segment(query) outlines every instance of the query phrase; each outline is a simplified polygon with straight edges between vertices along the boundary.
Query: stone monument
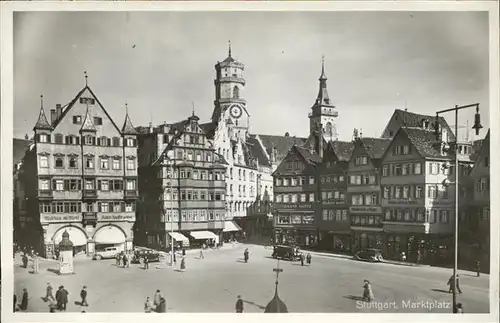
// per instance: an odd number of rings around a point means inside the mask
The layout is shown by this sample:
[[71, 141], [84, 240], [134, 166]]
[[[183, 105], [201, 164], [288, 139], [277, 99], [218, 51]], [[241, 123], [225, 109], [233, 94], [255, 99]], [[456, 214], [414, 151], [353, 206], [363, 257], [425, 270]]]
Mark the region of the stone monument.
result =
[[66, 230], [62, 235], [62, 239], [59, 245], [59, 274], [63, 275], [68, 274], [74, 274], [73, 259], [73, 243], [69, 239], [69, 234]]

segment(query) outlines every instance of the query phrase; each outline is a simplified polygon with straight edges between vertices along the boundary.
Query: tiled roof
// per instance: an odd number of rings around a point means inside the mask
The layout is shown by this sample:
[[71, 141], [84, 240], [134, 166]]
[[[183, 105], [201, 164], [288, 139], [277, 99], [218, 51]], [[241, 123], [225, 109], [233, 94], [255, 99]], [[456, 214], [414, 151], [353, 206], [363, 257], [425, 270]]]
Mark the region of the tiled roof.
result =
[[348, 142], [340, 141], [332, 141], [328, 143], [330, 144], [329, 145], [333, 150], [339, 161], [347, 161], [350, 159], [351, 155], [354, 150], [354, 144], [352, 141]]
[[294, 146], [297, 150], [305, 159], [311, 163], [321, 163], [322, 161], [322, 160], [319, 155], [315, 154], [317, 153], [312, 153], [307, 149], [302, 147], [296, 146]]
[[27, 149], [28, 149], [32, 142], [32, 140], [28, 140], [22, 139], [13, 138], [13, 163], [14, 165], [20, 162], [23, 158], [25, 154]]
[[361, 142], [362, 142], [367, 152], [372, 159], [378, 159], [382, 157], [391, 142], [391, 139], [372, 138], [364, 137], [366, 138], [361, 138]]
[[125, 134], [130, 134], [134, 135], [139, 134], [133, 126], [129, 117], [128, 113], [127, 112], [125, 119], [124, 124], [122, 128], [122, 133]]
[[[275, 147], [277, 151], [277, 155], [276, 157], [278, 161], [283, 159], [286, 155], [291, 147], [295, 145], [297, 146], [301, 146], [305, 143], [306, 139], [297, 137], [288, 136], [262, 135], [260, 134], [258, 135], [262, 142], [265, 147], [267, 154], [271, 157], [273, 147]], [[254, 134], [250, 136], [255, 136]]]
[[[435, 120], [435, 116], [424, 115], [406, 111], [398, 109], [394, 110], [402, 120], [402, 125], [408, 127], [422, 127], [422, 119], [428, 119], [431, 125], [432, 130], [434, 125]], [[440, 126], [446, 129], [449, 135], [449, 140], [454, 142], [455, 137], [450, 127], [444, 118], [441, 116], [438, 118]]]
[[422, 157], [427, 158], [441, 158], [446, 157], [441, 154], [438, 146], [436, 144], [436, 137], [433, 131], [425, 130], [417, 127], [411, 128], [404, 128], [404, 127], [399, 130], [404, 132]]
[[255, 136], [250, 136], [247, 140], [247, 144], [253, 156], [258, 160], [259, 164], [260, 165], [270, 167], [271, 163], [262, 147]]
[[217, 129], [217, 124], [213, 122], [208, 122], [210, 123], [200, 124], [198, 125], [202, 128], [206, 135], [208, 139], [213, 139], [215, 134], [215, 130]]
[[38, 119], [34, 127], [34, 130], [39, 129], [41, 129], [52, 130], [52, 126], [50, 124], [47, 119], [43, 108], [41, 108], [40, 111]]
[[245, 164], [248, 166], [246, 167], [256, 168], [255, 161], [254, 157], [249, 146], [246, 143], [242, 143], [243, 157], [244, 155]]

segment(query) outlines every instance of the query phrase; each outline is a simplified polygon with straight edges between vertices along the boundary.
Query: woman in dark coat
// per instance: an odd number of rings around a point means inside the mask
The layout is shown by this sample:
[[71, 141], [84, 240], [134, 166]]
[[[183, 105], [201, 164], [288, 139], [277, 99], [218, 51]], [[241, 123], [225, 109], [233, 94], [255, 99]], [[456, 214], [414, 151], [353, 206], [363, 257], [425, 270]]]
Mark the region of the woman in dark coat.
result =
[[21, 310], [26, 311], [28, 307], [28, 293], [26, 288], [24, 288], [23, 291], [23, 293], [21, 305]]
[[312, 257], [310, 253], [308, 253], [306, 257], [307, 263], [309, 266], [311, 263], [311, 261]]

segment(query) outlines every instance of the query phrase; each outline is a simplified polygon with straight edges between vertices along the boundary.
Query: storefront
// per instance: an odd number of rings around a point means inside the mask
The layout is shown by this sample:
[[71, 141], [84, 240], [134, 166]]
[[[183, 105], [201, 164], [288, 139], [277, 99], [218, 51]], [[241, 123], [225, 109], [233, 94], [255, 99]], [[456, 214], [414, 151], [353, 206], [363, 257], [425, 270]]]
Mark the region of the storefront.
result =
[[167, 232], [167, 238], [169, 242], [169, 247], [170, 245], [169, 249], [171, 248], [171, 244], [170, 243], [174, 243], [174, 247], [189, 247], [189, 238], [183, 234], [179, 232]]
[[188, 236], [190, 237], [189, 242], [189, 246], [194, 247], [199, 247], [208, 242], [212, 241], [213, 243], [218, 244], [220, 243], [220, 239], [219, 235], [211, 231], [190, 231]]
[[226, 242], [233, 240], [242, 240], [243, 237], [244, 239], [244, 233], [241, 227], [233, 220], [234, 221], [228, 220], [226, 220], [224, 224], [223, 235], [223, 241]]
[[353, 228], [352, 237], [352, 241], [353, 251], [357, 251], [362, 249], [371, 248], [384, 250], [385, 241], [384, 236], [382, 229], [374, 228], [369, 228], [357, 227]]
[[122, 229], [116, 226], [112, 225], [105, 225], [97, 230], [93, 237], [93, 240], [95, 244], [95, 251], [101, 250], [107, 247], [116, 247], [120, 250], [125, 251], [127, 246], [126, 245], [126, 238], [125, 234]]

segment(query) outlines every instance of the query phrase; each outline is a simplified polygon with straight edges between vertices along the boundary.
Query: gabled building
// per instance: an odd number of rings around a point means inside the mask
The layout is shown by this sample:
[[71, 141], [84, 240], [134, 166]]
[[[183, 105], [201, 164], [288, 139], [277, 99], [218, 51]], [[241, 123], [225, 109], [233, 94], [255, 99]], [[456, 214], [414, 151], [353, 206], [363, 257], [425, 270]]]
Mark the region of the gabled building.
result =
[[350, 202], [349, 212], [352, 234], [352, 250], [354, 251], [365, 248], [381, 248], [384, 242], [382, 223], [382, 208], [380, 202], [381, 195], [380, 180], [381, 158], [391, 141], [390, 139], [368, 138], [363, 138], [355, 132], [354, 139], [354, 148], [349, 160], [348, 169], [347, 195]]
[[[420, 252], [420, 261], [431, 262], [442, 261], [451, 254], [449, 249], [453, 247], [454, 215], [454, 199], [455, 185], [443, 185], [445, 179], [454, 182], [453, 153], [445, 148], [450, 143], [445, 139], [446, 127], [442, 128], [441, 139], [437, 138], [434, 130], [417, 127], [400, 127], [382, 159], [382, 205], [384, 209], [383, 229], [387, 234], [387, 243], [386, 258], [398, 258], [402, 251], [406, 253], [409, 260], [416, 261]], [[464, 179], [468, 171], [468, 162], [460, 161], [460, 179]], [[450, 169], [442, 165], [450, 163]]]
[[354, 148], [354, 142], [332, 141], [328, 143], [323, 156], [323, 162], [317, 167], [317, 171], [319, 180], [319, 208], [318, 212], [317, 223], [319, 234], [319, 245], [321, 249], [330, 250], [337, 252], [348, 252], [351, 248], [351, 232], [348, 209], [350, 204], [347, 198], [347, 189], [348, 167], [350, 157]]
[[122, 129], [120, 129], [99, 101], [89, 86], [85, 86], [66, 106], [57, 105], [51, 112], [51, 122], [48, 121], [42, 104], [38, 118], [34, 128], [34, 143], [24, 157], [20, 179], [24, 187], [27, 201], [27, 209], [25, 229], [20, 235], [30, 237], [29, 243], [47, 257], [55, 257], [63, 232], [67, 231], [75, 249], [75, 253], [84, 252], [91, 256], [97, 249], [112, 246], [128, 251], [133, 249], [133, 230], [137, 193], [137, 173], [136, 160], [137, 156], [136, 135], [127, 113]]
[[217, 153], [211, 141], [207, 139], [204, 129], [199, 124], [199, 118], [194, 114], [186, 120], [177, 123], [160, 125], [154, 128], [139, 128], [139, 167], [140, 181], [139, 190], [142, 202], [138, 212], [137, 235], [137, 243], [162, 249], [172, 244], [185, 246], [198, 246], [210, 240], [220, 244], [225, 225], [226, 183], [226, 162], [223, 156]]
[[[436, 120], [435, 116], [424, 115], [411, 112], [404, 110], [396, 109], [391, 117], [382, 134], [380, 138], [393, 138], [397, 132], [401, 127], [416, 128], [420, 128], [424, 130], [433, 131]], [[446, 121], [441, 115], [438, 119], [439, 125], [442, 127], [444, 136], [448, 136], [450, 142], [454, 141], [455, 137], [451, 129]]]

